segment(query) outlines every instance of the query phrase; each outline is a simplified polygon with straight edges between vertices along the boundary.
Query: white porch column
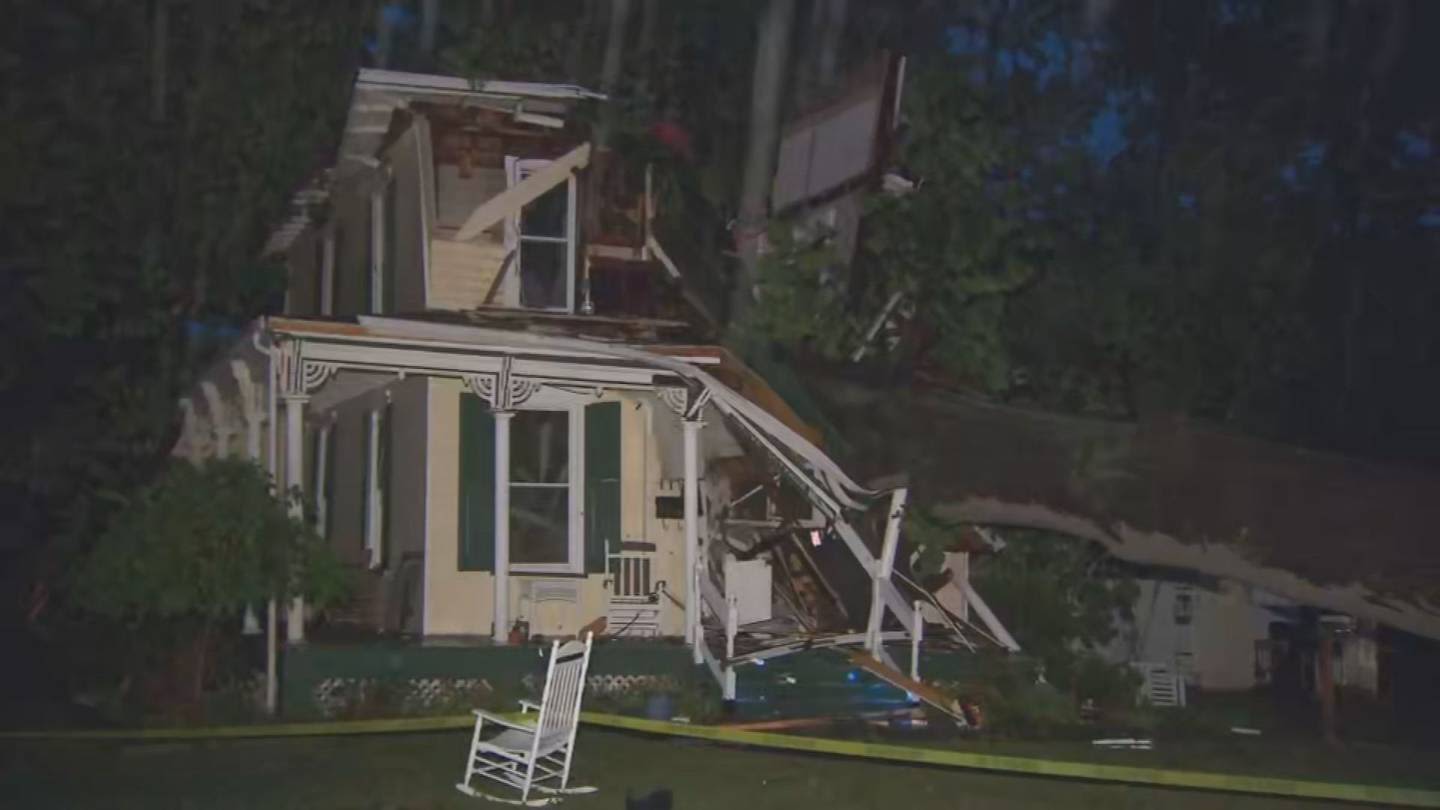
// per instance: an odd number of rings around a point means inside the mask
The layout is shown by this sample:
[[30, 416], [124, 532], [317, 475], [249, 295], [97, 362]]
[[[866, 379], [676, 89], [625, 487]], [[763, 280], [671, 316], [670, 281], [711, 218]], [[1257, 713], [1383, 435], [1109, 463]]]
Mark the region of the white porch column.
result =
[[[297, 489], [303, 493], [303, 416], [308, 397], [301, 395], [288, 395], [284, 397], [286, 426], [286, 454], [285, 477], [286, 495], [292, 516], [303, 519], [303, 497], [289, 501], [290, 494]], [[305, 639], [304, 629], [305, 607], [303, 595], [294, 595], [291, 600], [287, 622], [287, 642], [292, 643], [303, 643]]]
[[701, 563], [699, 553], [699, 504], [698, 499], [699, 431], [704, 422], [697, 419], [686, 419], [682, 422], [684, 469], [683, 502], [686, 583], [685, 600], [685, 636], [687, 643], [691, 645], [695, 663], [701, 663], [701, 645], [704, 641], [701, 625]]
[[185, 457], [190, 463], [199, 465], [203, 457], [200, 437], [202, 432], [201, 421], [197, 414], [194, 401], [189, 397], [182, 397], [180, 402], [183, 418], [183, 428], [180, 446], [185, 449]]
[[510, 430], [514, 411], [493, 411], [495, 426], [495, 498], [494, 556], [493, 615], [492, 639], [496, 645], [507, 644], [510, 623], [508, 610], [509, 558]]
[[261, 463], [261, 449], [262, 421], [258, 410], [246, 414], [246, 456], [257, 464]]
[[876, 659], [880, 657], [882, 645], [881, 628], [885, 607], [883, 596], [883, 588], [891, 576], [908, 494], [908, 490], [902, 487], [893, 491], [880, 558], [875, 561], [872, 573], [872, 598], [867, 626], [866, 648]]
[[241, 411], [245, 430], [245, 449], [247, 458], [258, 464], [262, 461], [262, 440], [263, 414], [264, 410], [259, 390], [252, 378], [250, 368], [243, 360], [234, 359], [231, 365], [232, 372], [239, 390]]
[[206, 400], [211, 419], [214, 447], [213, 457], [219, 459], [229, 458], [233, 432], [226, 404], [217, 384], [208, 380], [201, 383], [201, 390]]

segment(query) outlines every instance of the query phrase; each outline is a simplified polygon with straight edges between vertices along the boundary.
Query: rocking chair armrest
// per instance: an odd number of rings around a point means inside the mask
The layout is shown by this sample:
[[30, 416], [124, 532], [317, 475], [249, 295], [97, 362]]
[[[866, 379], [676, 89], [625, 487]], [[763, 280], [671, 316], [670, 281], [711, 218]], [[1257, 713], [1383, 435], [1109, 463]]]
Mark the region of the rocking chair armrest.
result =
[[534, 726], [521, 724], [492, 713], [477, 709], [471, 710], [475, 716], [487, 722], [491, 722], [512, 729], [531, 732], [535, 731]]
[[524, 699], [520, 699], [517, 703], [521, 706], [522, 714], [532, 710], [538, 713], [541, 709], [541, 706], [531, 701]]

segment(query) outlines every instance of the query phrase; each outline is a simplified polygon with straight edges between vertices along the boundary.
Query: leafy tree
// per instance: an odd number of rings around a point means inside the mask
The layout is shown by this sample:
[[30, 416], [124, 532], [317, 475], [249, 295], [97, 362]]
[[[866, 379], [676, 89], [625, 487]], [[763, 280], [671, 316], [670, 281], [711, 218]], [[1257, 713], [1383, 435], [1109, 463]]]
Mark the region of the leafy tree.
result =
[[138, 491], [119, 511], [76, 573], [74, 596], [79, 606], [100, 616], [143, 630], [179, 624], [193, 629], [195, 697], [199, 698], [215, 626], [223, 621], [237, 621], [244, 608], [287, 593], [302, 592], [319, 607], [343, 597], [346, 583], [343, 567], [308, 522], [287, 513], [286, 504], [274, 496], [268, 476], [256, 465], [242, 460], [212, 460], [200, 466], [174, 461], [156, 482]]
[[1434, 460], [1440, 445], [1394, 426], [1432, 424], [1440, 399], [1433, 366], [1440, 333], [1427, 313], [1440, 299], [1440, 280], [1424, 270], [1440, 255], [1440, 117], [1423, 80], [1440, 62], [1413, 31], [1440, 23], [1440, 10], [1415, 3], [1280, 6], [1263, 2], [1133, 2], [1079, 6], [1038, 1], [1026, 3], [976, 2], [915, 15], [931, 33], [903, 21], [875, 25], [912, 56], [905, 98], [906, 133], [896, 160], [922, 187], [908, 197], [880, 201], [865, 220], [857, 260], [848, 268], [824, 260], [806, 240], [782, 240], [758, 279], [768, 298], [751, 327], [764, 337], [835, 360], [848, 354], [894, 293], [904, 295], [900, 351], [871, 365], [890, 385], [916, 371], [1001, 400], [1124, 418], [1161, 414], [1200, 418], [1300, 444]]
[[1120, 620], [1128, 620], [1139, 589], [1130, 576], [1098, 545], [1050, 533], [1025, 530], [1006, 530], [1003, 534], [1006, 544], [1000, 552], [980, 559], [972, 574], [977, 588], [1005, 623], [1027, 654], [1043, 663], [1047, 680], [1066, 688], [1083, 681], [1096, 681], [1094, 652], [1115, 638]]

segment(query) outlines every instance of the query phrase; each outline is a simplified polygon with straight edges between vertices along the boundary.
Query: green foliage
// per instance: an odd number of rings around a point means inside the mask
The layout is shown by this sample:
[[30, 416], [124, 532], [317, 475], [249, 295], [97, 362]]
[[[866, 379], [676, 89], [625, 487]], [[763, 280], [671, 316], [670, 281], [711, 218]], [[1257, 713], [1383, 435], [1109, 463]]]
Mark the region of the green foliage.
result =
[[135, 494], [115, 518], [78, 571], [75, 596], [81, 606], [108, 618], [141, 622], [198, 617], [209, 620], [238, 616], [243, 608], [286, 593], [302, 593], [320, 607], [344, 596], [344, 569], [306, 521], [287, 514], [286, 505], [274, 497], [267, 475], [252, 463], [236, 460], [215, 460], [198, 467], [184, 462], [172, 463], [158, 481]]
[[909, 133], [894, 160], [924, 182], [914, 193], [870, 200], [858, 253], [850, 268], [819, 260], [816, 247], [780, 238], [775, 254], [762, 266], [759, 327], [772, 339], [837, 359], [851, 352], [893, 294], [902, 294], [907, 318], [921, 332], [912, 334], [905, 351], [911, 360], [923, 355], [965, 382], [986, 391], [1003, 391], [1010, 382], [1012, 362], [1003, 331], [1009, 297], [1032, 283], [1053, 252], [1055, 223], [1050, 217], [1060, 157], [1036, 161], [1037, 144], [1021, 127], [1020, 110], [1047, 102], [1056, 90], [1041, 91], [1031, 83], [988, 84], [967, 74], [976, 60], [973, 56], [924, 61], [907, 79], [904, 104]]
[[785, 346], [800, 347], [829, 359], [838, 359], [853, 349], [854, 341], [865, 325], [847, 311], [841, 290], [831, 277], [837, 263], [833, 250], [824, 238], [809, 238], [801, 229], [777, 222], [769, 230], [770, 251], [761, 257], [757, 274], [758, 302], [750, 311], [747, 332], [761, 334]]
[[1046, 679], [1063, 688], [1072, 688], [1080, 695], [1094, 699], [1114, 697], [1118, 687], [1110, 683], [1106, 665], [1089, 653], [1113, 640], [1118, 622], [1128, 620], [1139, 588], [1099, 545], [1039, 531], [1004, 531], [1005, 549], [976, 561], [972, 574], [977, 590], [983, 592], [993, 611], [1005, 618], [1006, 625], [1029, 656], [1043, 665]]

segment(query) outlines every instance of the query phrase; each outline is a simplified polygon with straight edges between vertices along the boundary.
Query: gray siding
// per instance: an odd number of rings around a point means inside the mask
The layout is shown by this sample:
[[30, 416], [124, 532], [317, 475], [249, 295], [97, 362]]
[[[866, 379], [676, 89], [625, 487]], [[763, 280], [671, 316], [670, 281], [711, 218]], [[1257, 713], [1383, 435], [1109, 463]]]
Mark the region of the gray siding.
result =
[[428, 403], [428, 385], [424, 377], [415, 377], [392, 386], [391, 427], [389, 536], [390, 546], [386, 551], [386, 591], [384, 616], [386, 629], [417, 633], [421, 632], [422, 595], [426, 523], [426, 454]]
[[396, 211], [395, 216], [395, 292], [394, 301], [397, 314], [421, 312], [425, 307], [424, 262], [424, 240], [426, 236], [422, 211], [421, 167], [419, 159], [418, 140], [421, 131], [412, 125], [391, 147], [386, 156], [395, 184]]
[[305, 315], [319, 313], [319, 287], [321, 271], [319, 247], [323, 238], [312, 228], [300, 235], [292, 244], [286, 255], [288, 275], [289, 304], [286, 314]]
[[339, 294], [335, 302], [335, 316], [350, 316], [364, 312], [369, 281], [370, 199], [368, 185], [352, 183], [341, 187], [332, 196], [332, 217], [336, 226], [336, 269]]
[[362, 505], [363, 501], [364, 438], [366, 409], [362, 398], [342, 404], [337, 410], [331, 440], [335, 442], [334, 459], [335, 466], [333, 500], [330, 504], [330, 545], [346, 564], [363, 566], [366, 562], [364, 550]]
[[389, 457], [387, 534], [381, 571], [371, 572], [364, 540], [364, 514], [367, 414], [373, 409], [386, 408], [385, 388], [375, 389], [337, 406], [331, 437], [334, 446], [334, 487], [330, 509], [329, 545], [344, 563], [361, 572], [356, 602], [362, 619], [379, 630], [420, 633], [426, 523], [426, 456], [428, 392], [425, 378], [418, 377], [389, 385], [390, 450]]

